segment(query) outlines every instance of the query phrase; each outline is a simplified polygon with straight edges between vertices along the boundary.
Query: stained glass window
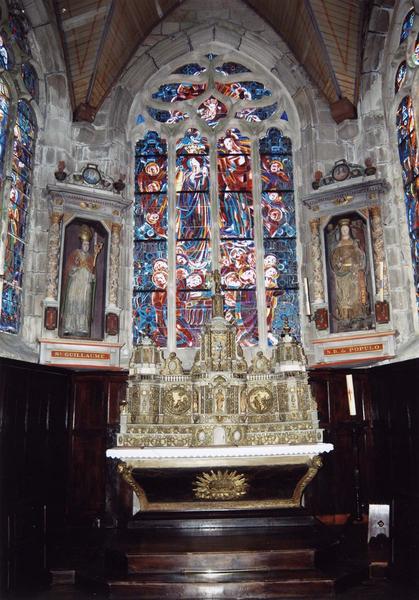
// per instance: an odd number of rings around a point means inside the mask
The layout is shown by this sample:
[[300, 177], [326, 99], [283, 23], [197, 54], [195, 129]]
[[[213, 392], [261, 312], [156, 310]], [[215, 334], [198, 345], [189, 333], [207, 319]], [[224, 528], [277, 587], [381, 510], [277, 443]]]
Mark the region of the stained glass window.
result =
[[407, 70], [407, 64], [405, 60], [400, 63], [400, 64], [396, 72], [395, 81], [395, 93], [397, 93], [402, 85], [405, 79]]
[[0, 33], [0, 68], [7, 70], [10, 68], [10, 61], [9, 52], [4, 42], [4, 37]]
[[405, 96], [401, 102], [398, 108], [396, 119], [399, 153], [399, 157], [402, 168], [405, 201], [413, 267], [417, 301], [417, 305], [419, 310], [419, 202], [418, 195], [419, 173], [419, 165], [417, 155], [418, 149], [415, 116], [412, 100], [410, 96]]
[[245, 81], [243, 82], [236, 82], [228, 83], [216, 82], [215, 85], [217, 90], [221, 93], [236, 100], [258, 100], [266, 96], [271, 96], [271, 91], [266, 88], [263, 84], [255, 81]]
[[152, 98], [165, 102], [174, 102], [182, 100], [189, 100], [203, 94], [206, 88], [206, 84], [189, 83], [173, 83], [161, 85], [158, 90], [152, 94]]
[[4, 164], [4, 160], [7, 141], [8, 131], [9, 110], [10, 104], [10, 97], [8, 88], [0, 77], [0, 184], [3, 180]]
[[159, 122], [166, 123], [176, 123], [185, 120], [189, 118], [189, 114], [176, 110], [170, 111], [157, 109], [153, 107], [147, 107], [148, 112], [152, 118]]
[[[285, 315], [298, 335], [298, 293], [296, 259], [296, 238], [291, 141], [274, 128], [260, 141], [260, 160], [252, 165], [252, 129], [260, 131], [260, 123], [272, 119], [288, 121], [288, 115], [267, 85], [254, 79], [252, 71], [245, 66], [210, 53], [200, 60], [181, 65], [172, 73], [182, 76], [181, 83], [160, 83], [150, 95], [147, 112], [162, 132], [171, 123], [183, 133], [167, 147], [158, 133], [149, 131], [137, 145], [136, 158], [134, 323], [134, 342], [139, 341], [141, 332], [147, 330], [159, 345], [183, 347], [197, 346], [203, 325], [211, 316], [212, 271], [217, 267], [220, 271], [226, 319], [236, 324], [241, 345], [253, 346], [259, 344], [259, 336], [268, 330], [271, 344], [275, 338], [271, 331], [281, 329]], [[199, 128], [181, 129], [183, 119], [200, 120]], [[241, 73], [249, 73], [244, 81], [234, 81]], [[169, 111], [163, 103], [174, 103]], [[246, 136], [239, 128], [246, 127]]]
[[136, 146], [135, 163], [134, 239], [134, 278], [133, 301], [133, 331], [134, 343], [138, 344], [142, 336], [146, 331], [160, 347], [167, 344], [167, 292], [168, 270], [167, 235], [167, 143], [151, 130], [144, 139], [139, 141]]
[[9, 26], [11, 33], [12, 37], [19, 47], [22, 52], [31, 57], [31, 52], [29, 43], [27, 37], [27, 32], [29, 28], [28, 24], [25, 18], [21, 15], [16, 14], [10, 10], [9, 15]]
[[176, 337], [177, 347], [198, 346], [200, 332], [204, 323], [209, 317], [211, 308], [210, 291], [211, 284], [209, 276], [212, 266], [211, 247], [210, 170], [208, 141], [195, 129], [189, 129], [177, 143], [176, 148]]
[[21, 320], [21, 310], [23, 265], [26, 231], [30, 198], [34, 148], [36, 128], [34, 115], [29, 105], [25, 101], [19, 100], [17, 110], [17, 116], [14, 128], [13, 155], [12, 160], [11, 187], [8, 206], [8, 227], [4, 261], [4, 272], [0, 324], [0, 330], [12, 333], [17, 333], [19, 329]]
[[36, 100], [38, 99], [38, 78], [35, 70], [30, 63], [23, 63], [21, 66], [21, 70], [22, 78], [27, 89], [31, 96]]
[[406, 40], [409, 35], [409, 34], [413, 27], [415, 19], [415, 9], [412, 7], [406, 15], [403, 21], [402, 26], [400, 38], [400, 44], [405, 40]]
[[254, 226], [251, 159], [250, 152], [250, 139], [242, 135], [239, 130], [234, 128], [227, 131], [225, 135], [217, 141], [217, 159], [219, 198], [220, 256], [222, 287], [225, 291], [225, 310], [227, 318], [235, 322], [238, 328], [238, 340], [245, 345], [255, 345], [258, 340], [256, 293], [256, 258], [254, 236]]
[[259, 145], [262, 187], [261, 210], [262, 214], [264, 245], [264, 273], [266, 296], [268, 338], [270, 343], [277, 341], [279, 332], [282, 328], [286, 316], [295, 334], [299, 334], [297, 260], [296, 259], [296, 235], [291, 146], [291, 140], [283, 136], [279, 130], [272, 128], [267, 133], [266, 137], [262, 138]]

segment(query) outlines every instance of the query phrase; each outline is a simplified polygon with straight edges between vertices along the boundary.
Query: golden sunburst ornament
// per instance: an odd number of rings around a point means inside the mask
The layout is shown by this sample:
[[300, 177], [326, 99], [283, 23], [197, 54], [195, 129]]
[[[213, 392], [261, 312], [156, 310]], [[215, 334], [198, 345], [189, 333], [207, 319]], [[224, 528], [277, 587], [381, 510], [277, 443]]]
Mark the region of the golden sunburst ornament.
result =
[[245, 476], [235, 471], [215, 471], [212, 470], [208, 473], [203, 473], [197, 476], [195, 482], [193, 490], [196, 498], [203, 500], [234, 500], [246, 495], [248, 490], [249, 485]]

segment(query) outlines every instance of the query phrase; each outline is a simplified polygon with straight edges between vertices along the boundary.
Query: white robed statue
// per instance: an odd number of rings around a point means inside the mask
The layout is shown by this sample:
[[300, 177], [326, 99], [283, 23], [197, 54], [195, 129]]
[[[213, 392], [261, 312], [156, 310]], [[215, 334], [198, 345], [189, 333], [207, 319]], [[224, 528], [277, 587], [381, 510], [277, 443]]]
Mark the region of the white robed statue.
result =
[[79, 235], [81, 242], [81, 248], [75, 249], [69, 256], [65, 267], [64, 282], [64, 297], [62, 307], [62, 332], [63, 336], [84, 337], [90, 337], [92, 317], [93, 313], [96, 280], [95, 271], [97, 258], [103, 247], [103, 243], [94, 243], [93, 253], [90, 252], [90, 243], [93, 235], [91, 228], [84, 223], [80, 228]]

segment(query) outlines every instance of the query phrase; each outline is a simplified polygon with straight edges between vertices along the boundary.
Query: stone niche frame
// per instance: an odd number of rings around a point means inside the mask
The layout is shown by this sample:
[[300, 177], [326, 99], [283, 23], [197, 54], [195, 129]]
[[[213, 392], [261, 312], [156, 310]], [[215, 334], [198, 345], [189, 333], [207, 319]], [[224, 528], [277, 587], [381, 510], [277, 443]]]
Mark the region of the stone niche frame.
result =
[[[48, 242], [48, 272], [47, 287], [44, 303], [44, 318], [42, 334], [40, 341], [40, 362], [50, 364], [67, 364], [83, 366], [119, 367], [119, 350], [122, 345], [119, 341], [119, 320], [121, 305], [118, 297], [120, 266], [120, 234], [126, 209], [130, 206], [130, 202], [120, 195], [110, 191], [97, 189], [84, 185], [59, 183], [48, 186], [50, 217], [50, 224]], [[103, 306], [101, 318], [100, 331], [92, 332], [92, 339], [61, 337], [59, 310], [62, 285], [63, 264], [65, 260], [64, 252], [69, 253], [65, 246], [65, 237], [69, 227], [76, 227], [83, 223], [91, 224], [92, 230], [97, 232], [101, 242], [106, 239], [103, 248], [103, 255], [98, 257], [98, 266], [103, 269]]]
[[[315, 365], [357, 363], [372, 363], [395, 355], [394, 333], [392, 329], [387, 266], [385, 257], [383, 229], [381, 213], [382, 196], [389, 186], [384, 179], [363, 177], [361, 181], [355, 183], [333, 184], [326, 189], [320, 189], [303, 198], [303, 203], [307, 207], [308, 223], [310, 231], [308, 249], [309, 264], [307, 273], [310, 283], [311, 332], [314, 349]], [[325, 239], [325, 231], [329, 223], [337, 223], [341, 218], [352, 217], [356, 215], [365, 223], [366, 244], [365, 251], [369, 268], [369, 286], [371, 313], [371, 327], [357, 330], [337, 331], [330, 313], [330, 302], [327, 275], [329, 270]]]

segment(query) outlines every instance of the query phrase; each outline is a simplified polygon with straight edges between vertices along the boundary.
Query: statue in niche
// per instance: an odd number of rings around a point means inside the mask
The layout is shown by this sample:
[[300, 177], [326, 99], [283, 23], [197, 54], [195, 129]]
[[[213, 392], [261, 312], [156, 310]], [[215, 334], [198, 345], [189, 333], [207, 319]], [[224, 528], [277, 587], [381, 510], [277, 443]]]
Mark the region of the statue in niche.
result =
[[333, 330], [340, 331], [369, 328], [370, 304], [367, 276], [367, 258], [365, 250], [361, 247], [360, 238], [364, 239], [364, 229], [359, 227], [361, 236], [355, 237], [352, 232], [353, 223], [350, 218], [340, 218], [334, 231], [338, 236], [338, 241], [329, 251], [330, 268], [333, 275], [330, 279], [329, 283], [332, 301], [332, 311], [333, 318], [337, 325]]
[[[80, 338], [90, 338], [96, 291], [96, 264], [103, 247], [103, 242], [98, 242], [91, 227], [84, 223], [80, 227], [78, 236], [81, 247], [74, 250], [70, 253], [65, 263], [63, 292], [61, 314], [61, 321], [62, 335]], [[91, 243], [93, 235], [95, 237], [92, 250]]]

